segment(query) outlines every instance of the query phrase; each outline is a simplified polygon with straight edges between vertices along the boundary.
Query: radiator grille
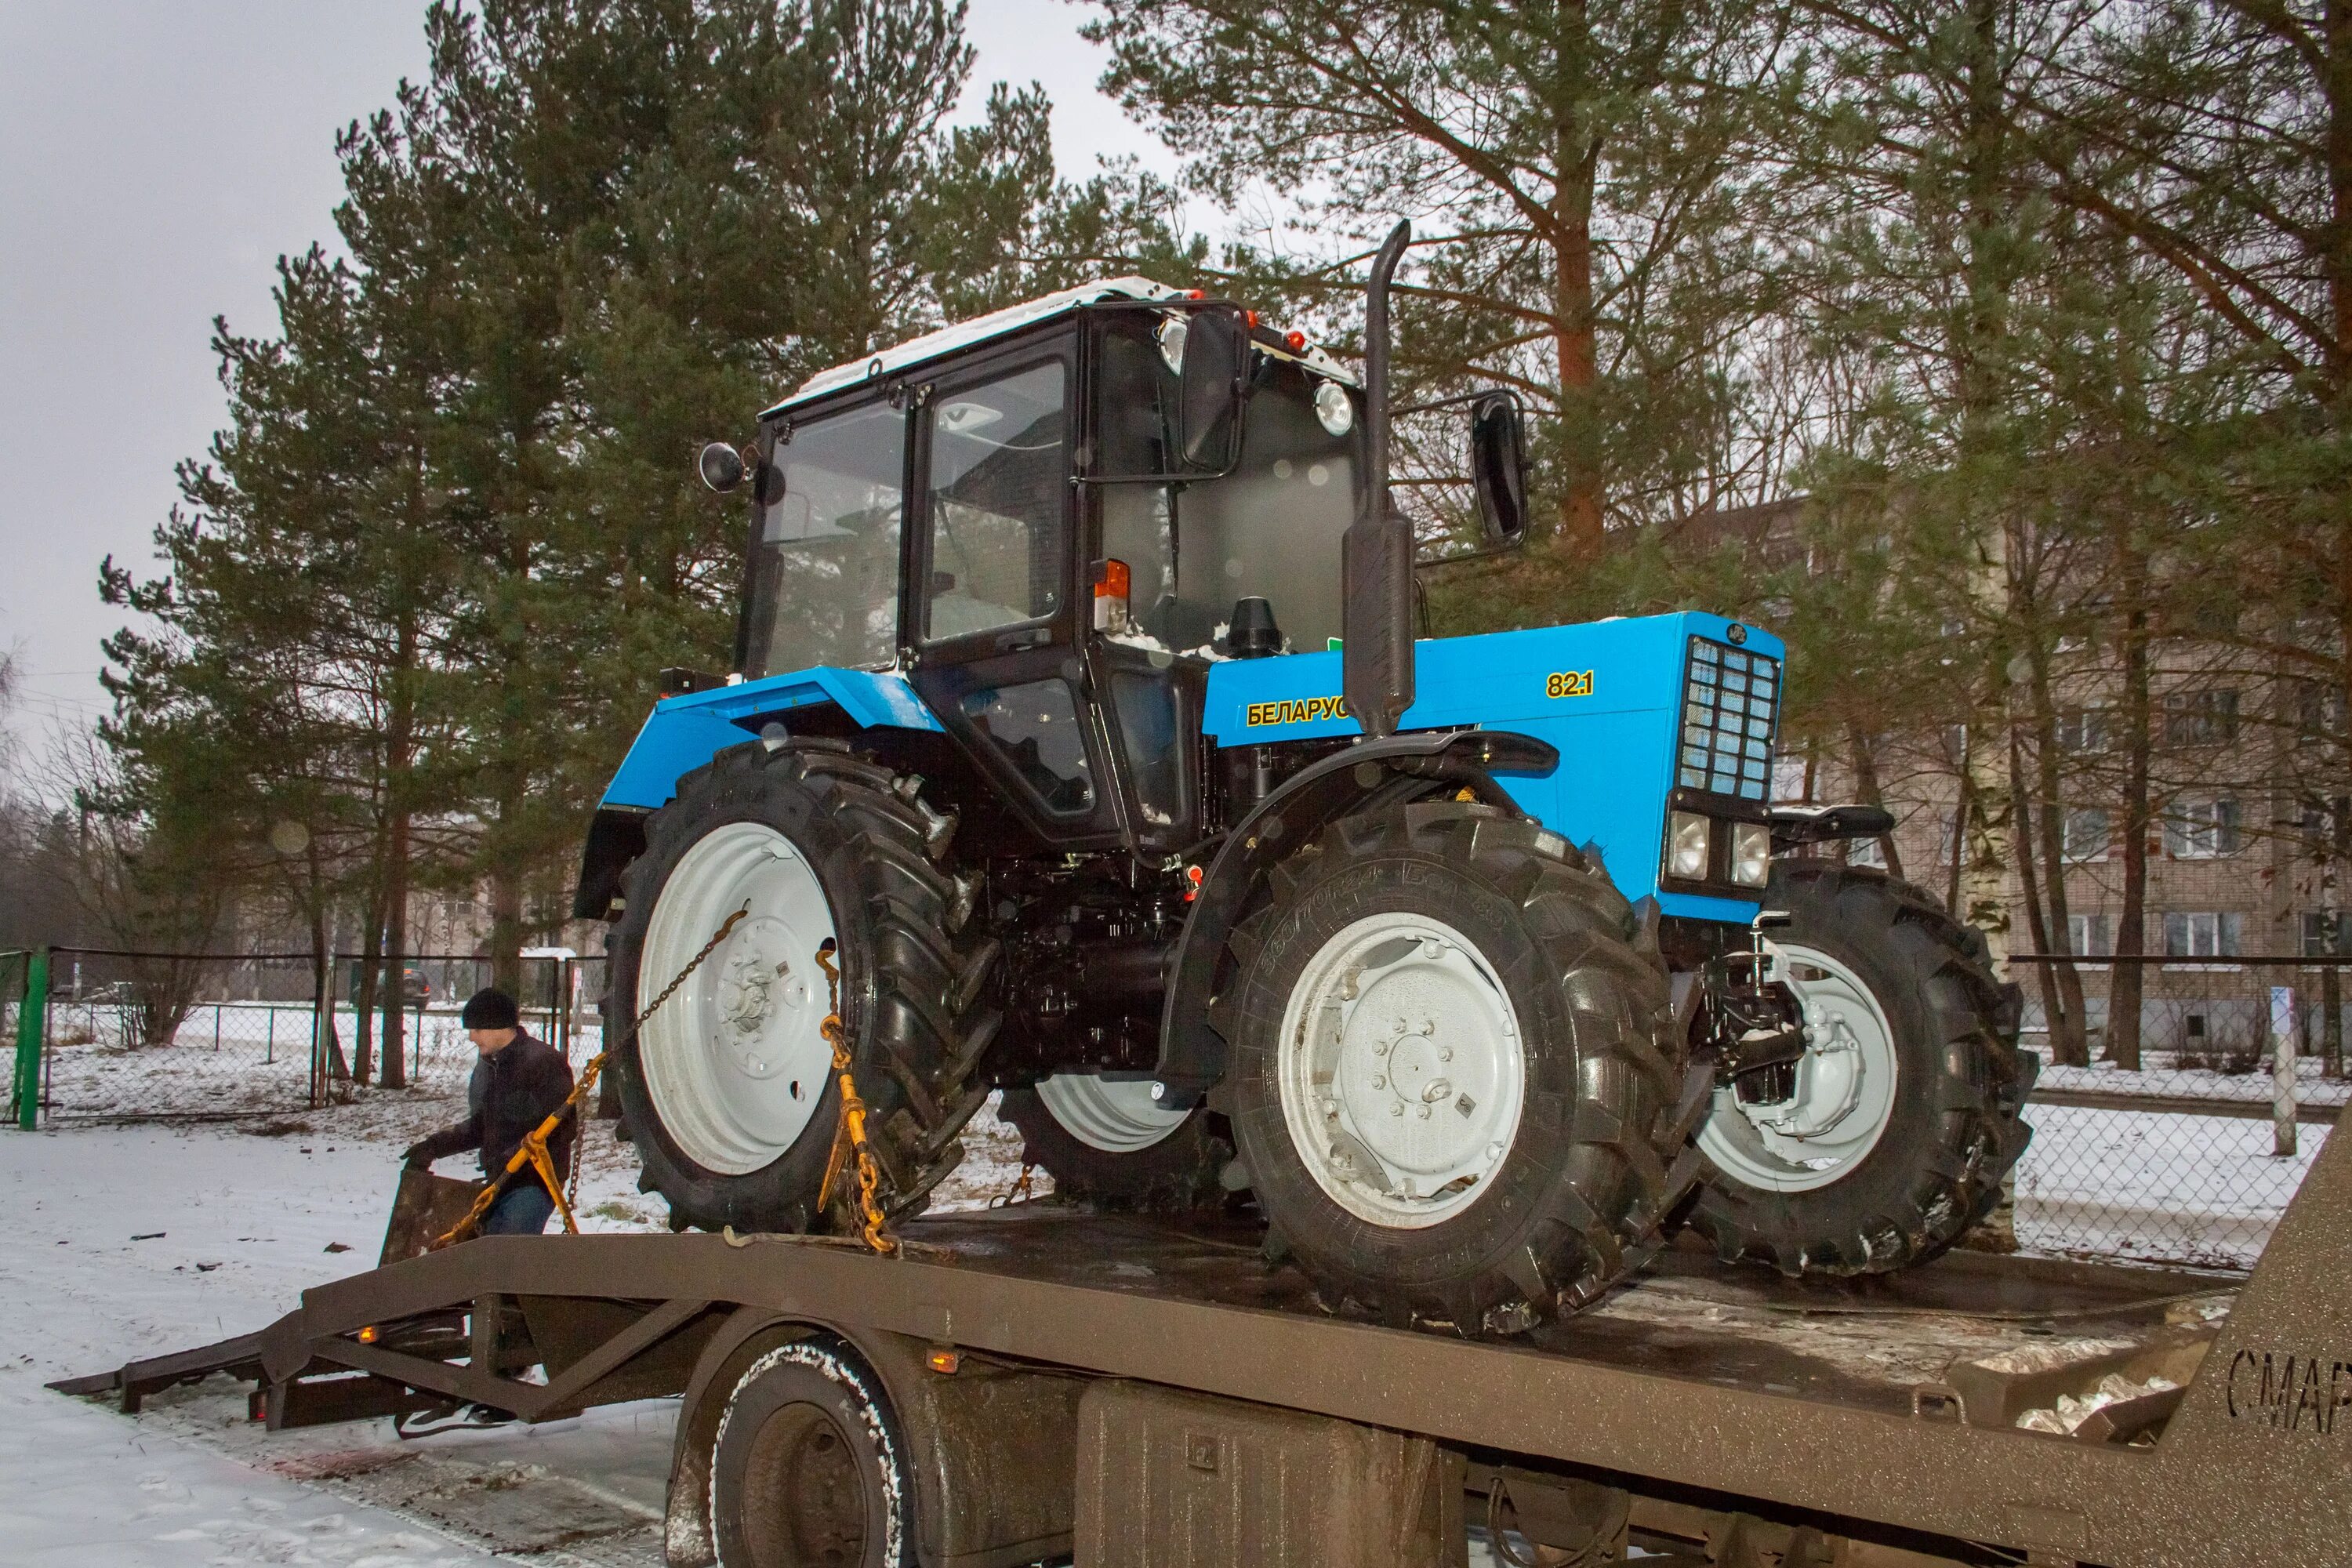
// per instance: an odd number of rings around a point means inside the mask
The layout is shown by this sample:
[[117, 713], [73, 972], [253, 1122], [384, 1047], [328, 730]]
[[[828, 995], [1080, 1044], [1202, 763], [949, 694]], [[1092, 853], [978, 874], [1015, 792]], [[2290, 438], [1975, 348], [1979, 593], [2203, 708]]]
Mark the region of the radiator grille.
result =
[[1693, 636], [1690, 640], [1677, 783], [1685, 787], [1759, 802], [1769, 799], [1780, 683], [1779, 662], [1769, 657]]

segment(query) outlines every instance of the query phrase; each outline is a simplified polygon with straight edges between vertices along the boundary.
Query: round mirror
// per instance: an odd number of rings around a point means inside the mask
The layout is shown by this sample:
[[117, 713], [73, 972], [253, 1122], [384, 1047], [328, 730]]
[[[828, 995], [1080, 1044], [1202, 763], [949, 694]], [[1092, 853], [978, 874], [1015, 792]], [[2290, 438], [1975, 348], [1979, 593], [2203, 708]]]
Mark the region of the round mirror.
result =
[[704, 446], [699, 455], [698, 467], [702, 481], [714, 492], [726, 493], [740, 486], [746, 475], [746, 465], [738, 451], [721, 441]]

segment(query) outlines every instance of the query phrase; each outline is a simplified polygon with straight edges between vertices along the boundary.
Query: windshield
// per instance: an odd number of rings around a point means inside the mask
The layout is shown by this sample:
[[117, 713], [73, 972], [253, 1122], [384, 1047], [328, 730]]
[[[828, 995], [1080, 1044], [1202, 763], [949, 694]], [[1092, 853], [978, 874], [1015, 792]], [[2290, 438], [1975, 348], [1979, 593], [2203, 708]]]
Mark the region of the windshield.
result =
[[753, 571], [753, 598], [747, 676], [752, 678], [820, 666], [879, 668], [894, 662], [897, 641], [906, 416], [887, 404], [874, 404], [794, 427], [775, 447], [773, 461], [782, 473], [782, 495], [764, 509]]
[[[1130, 611], [1141, 632], [1175, 650], [1192, 650], [1213, 641], [1242, 597], [1265, 597], [1294, 651], [1319, 650], [1340, 633], [1340, 539], [1357, 511], [1360, 469], [1356, 427], [1336, 437], [1322, 428], [1312, 400], [1323, 380], [1295, 363], [1262, 357], [1256, 388], [1245, 409], [1240, 460], [1226, 477], [1172, 484], [1107, 484], [1099, 487], [1105, 553], [1130, 568]], [[1174, 447], [1171, 427], [1177, 382], [1150, 334], [1155, 314], [1114, 323], [1106, 333], [1097, 386], [1102, 474], [1165, 472]]]

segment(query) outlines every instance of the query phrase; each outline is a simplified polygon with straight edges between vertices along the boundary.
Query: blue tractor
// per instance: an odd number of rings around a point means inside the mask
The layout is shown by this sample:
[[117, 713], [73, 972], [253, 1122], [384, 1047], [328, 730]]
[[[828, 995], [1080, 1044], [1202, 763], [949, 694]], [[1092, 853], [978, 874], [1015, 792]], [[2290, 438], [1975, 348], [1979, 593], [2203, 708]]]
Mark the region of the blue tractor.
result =
[[[612, 921], [607, 1021], [632, 1018], [739, 909], [747, 915], [613, 1063], [626, 1130], [677, 1226], [842, 1229], [854, 1218], [832, 1168], [839, 1117], [817, 951], [838, 954], [844, 1019], [887, 1207], [914, 1213], [962, 1156], [958, 1135], [992, 1092], [1059, 1189], [1110, 1207], [1254, 1206], [1328, 1302], [1470, 1332], [1507, 1332], [1588, 1302], [1685, 1224], [1720, 1250], [1798, 1273], [1885, 1272], [1938, 1254], [1990, 1212], [2026, 1137], [2015, 991], [1996, 982], [1981, 939], [1885, 876], [1774, 851], [1885, 827], [1875, 809], [1774, 810], [1769, 799], [1784, 645], [1765, 629], [1697, 612], [1416, 641], [1413, 531], [1390, 503], [1386, 300], [1402, 227], [1373, 268], [1365, 378], [1235, 305], [1128, 278], [1060, 292], [822, 374], [761, 416], [756, 441], [703, 451], [705, 480], [753, 498], [734, 675], [674, 672], [593, 820], [576, 911]], [[1465, 427], [1478, 514], [1496, 548], [1517, 542], [1526, 505], [1519, 408], [1491, 392], [1412, 411]]]

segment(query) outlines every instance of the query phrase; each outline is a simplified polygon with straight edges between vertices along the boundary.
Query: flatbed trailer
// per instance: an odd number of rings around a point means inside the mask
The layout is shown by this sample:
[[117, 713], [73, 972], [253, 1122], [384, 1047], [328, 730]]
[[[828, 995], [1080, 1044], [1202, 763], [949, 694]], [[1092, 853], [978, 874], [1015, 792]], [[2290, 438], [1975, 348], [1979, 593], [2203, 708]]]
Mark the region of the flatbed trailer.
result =
[[[910, 1222], [895, 1258], [833, 1239], [698, 1234], [485, 1238], [307, 1290], [300, 1307], [260, 1332], [55, 1386], [123, 1402], [222, 1371], [254, 1382], [253, 1415], [278, 1429], [468, 1401], [533, 1422], [647, 1396], [680, 1398], [665, 1542], [674, 1565], [718, 1562], [713, 1520], [735, 1531], [724, 1560], [987, 1568], [1053, 1559], [1096, 1564], [1444, 1564], [1464, 1561], [1465, 1519], [1509, 1531], [1505, 1561], [1604, 1563], [1634, 1548], [1734, 1568], [2016, 1562], [2170, 1568], [2352, 1563], [2352, 1147], [2330, 1140], [2248, 1279], [1961, 1253], [1906, 1275], [1852, 1286], [1803, 1284], [1674, 1251], [1591, 1311], [1503, 1342], [1337, 1319], [1320, 1310], [1295, 1272], [1265, 1262], [1252, 1228], [1087, 1214], [1048, 1203]], [[781, 1360], [858, 1370], [908, 1484], [842, 1497], [800, 1469], [809, 1443], [722, 1457], [733, 1403]], [[2116, 1375], [2138, 1391], [2062, 1436], [2018, 1427], [2017, 1417]], [[867, 1512], [838, 1522], [834, 1558], [759, 1521], [831, 1509]]]

